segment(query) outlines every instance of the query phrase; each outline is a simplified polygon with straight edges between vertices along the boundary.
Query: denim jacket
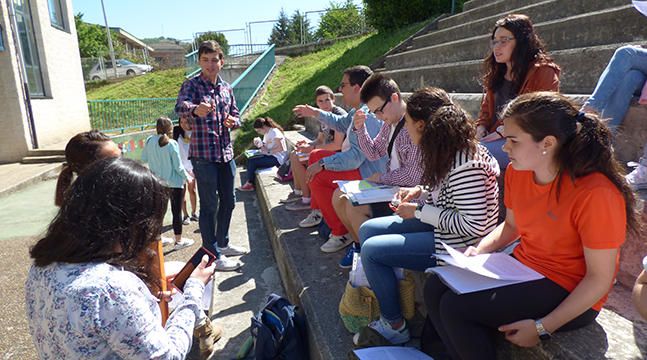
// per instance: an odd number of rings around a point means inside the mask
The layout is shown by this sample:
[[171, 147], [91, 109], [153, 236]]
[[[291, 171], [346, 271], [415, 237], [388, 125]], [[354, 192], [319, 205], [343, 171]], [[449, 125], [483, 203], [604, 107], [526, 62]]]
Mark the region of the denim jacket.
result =
[[[323, 161], [326, 169], [334, 171], [343, 171], [359, 169], [362, 178], [366, 178], [375, 173], [384, 173], [386, 170], [386, 165], [388, 158], [386, 155], [374, 161], [369, 161], [360, 148], [356, 132], [348, 131], [349, 141], [351, 146], [349, 150], [337, 153], [329, 157], [324, 158]], [[321, 112], [318, 119], [332, 129], [346, 133], [349, 126], [353, 126], [353, 117], [356, 111], [354, 108], [346, 115], [338, 115], [328, 112]], [[372, 139], [378, 134], [382, 126], [383, 122], [370, 113], [364, 104], [360, 107], [367, 115], [365, 126], [368, 133]]]

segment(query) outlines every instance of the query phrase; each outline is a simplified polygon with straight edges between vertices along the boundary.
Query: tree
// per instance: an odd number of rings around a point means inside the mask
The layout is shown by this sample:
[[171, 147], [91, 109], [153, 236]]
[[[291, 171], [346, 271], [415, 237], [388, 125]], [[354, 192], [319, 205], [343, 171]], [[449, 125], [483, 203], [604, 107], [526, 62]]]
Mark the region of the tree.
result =
[[[452, 0], [410, 0], [406, 2], [406, 7], [401, 1], [393, 0], [364, 0], [366, 17], [370, 25], [371, 25], [381, 32], [387, 31], [420, 21], [429, 20], [443, 13], [450, 13]], [[465, 0], [455, 0], [456, 6], [456, 10], [460, 11]]]
[[346, 0], [346, 3], [341, 3], [331, 2], [329, 7], [326, 12], [322, 15], [319, 26], [316, 33], [316, 37], [320, 39], [332, 39], [344, 36], [362, 33], [365, 28], [365, 20], [351, 0]]
[[274, 25], [268, 40], [268, 44], [274, 44], [278, 47], [286, 46], [290, 44], [289, 37], [290, 25], [290, 21], [283, 9], [282, 8], [279, 17], [277, 21]]
[[200, 43], [204, 41], [211, 40], [215, 40], [219, 44], [223, 51], [225, 55], [229, 54], [229, 45], [227, 40], [224, 34], [219, 32], [209, 31], [200, 34], [199, 36], [195, 38], [196, 45], [199, 47]]
[[81, 58], [96, 57], [103, 56], [108, 53], [108, 46], [106, 33], [104, 29], [96, 25], [83, 22], [83, 13], [79, 13], [74, 16], [79, 48]]
[[308, 43], [312, 41], [314, 37], [310, 29], [310, 25], [307, 17], [298, 10], [296, 10], [293, 14], [290, 20], [288, 28], [288, 36], [290, 44], [295, 44]]

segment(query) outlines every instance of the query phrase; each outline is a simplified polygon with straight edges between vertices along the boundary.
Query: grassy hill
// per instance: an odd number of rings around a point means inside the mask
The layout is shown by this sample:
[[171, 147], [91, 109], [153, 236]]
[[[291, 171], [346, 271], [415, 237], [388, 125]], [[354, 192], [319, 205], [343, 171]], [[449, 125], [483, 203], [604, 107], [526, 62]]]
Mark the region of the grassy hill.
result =
[[103, 82], [95, 84], [90, 83], [86, 84], [86, 95], [89, 100], [116, 99], [147, 98], [156, 98], [177, 97], [181, 85], [184, 80], [184, 68], [156, 71], [148, 74], [127, 79], [123, 81], [113, 83]]

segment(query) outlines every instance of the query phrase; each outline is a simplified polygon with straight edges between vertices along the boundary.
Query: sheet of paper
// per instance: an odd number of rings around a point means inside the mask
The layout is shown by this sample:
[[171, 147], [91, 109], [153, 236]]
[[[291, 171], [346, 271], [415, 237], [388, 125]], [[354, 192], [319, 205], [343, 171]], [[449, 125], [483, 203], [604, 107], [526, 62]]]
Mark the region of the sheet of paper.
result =
[[361, 360], [432, 360], [434, 359], [412, 347], [392, 346], [384, 346], [380, 347], [373, 347], [355, 350], [354, 351], [355, 355]]
[[635, 8], [641, 13], [646, 16], [647, 16], [647, 1], [642, 1], [634, 0], [632, 1]]
[[529, 281], [543, 278], [543, 276], [532, 269], [526, 266], [507, 254], [502, 253], [482, 254], [474, 256], [466, 256], [442, 242], [441, 243], [453, 260], [453, 263], [447, 260], [447, 256], [437, 255], [438, 258], [452, 265], [469, 270], [476, 273], [490, 278], [502, 280], [510, 280]]
[[460, 268], [453, 266], [439, 266], [437, 267], [428, 268], [425, 272], [430, 273], [437, 273], [442, 281], [456, 293], [461, 294], [481, 291], [519, 283], [526, 281], [518, 280], [499, 280], [480, 275], [469, 270]]
[[349, 196], [354, 204], [365, 204], [381, 202], [387, 202], [393, 199], [394, 195], [399, 191], [399, 187], [373, 183], [365, 180], [361, 180], [345, 181], [341, 180], [336, 182], [340, 190]]

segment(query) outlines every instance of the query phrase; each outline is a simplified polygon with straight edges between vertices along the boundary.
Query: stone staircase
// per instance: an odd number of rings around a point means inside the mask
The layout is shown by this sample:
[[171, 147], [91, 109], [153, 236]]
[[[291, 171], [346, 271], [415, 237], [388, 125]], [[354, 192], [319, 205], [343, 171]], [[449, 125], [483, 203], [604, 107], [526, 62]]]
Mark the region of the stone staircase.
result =
[[414, 37], [408, 50], [386, 56], [383, 72], [395, 79], [403, 91], [412, 91], [422, 86], [431, 85], [441, 87], [451, 92], [462, 93], [482, 93], [480, 84], [482, 60], [489, 51], [488, 41], [494, 22], [508, 13], [522, 13], [531, 17], [539, 34], [546, 43], [551, 55], [562, 68], [561, 91], [568, 94], [591, 94], [599, 76], [616, 48], [627, 43], [647, 44], [647, 18], [638, 13], [627, 0], [497, 0], [491, 1], [473, 0], [465, 3], [464, 12], [437, 20], [436, 30]]

